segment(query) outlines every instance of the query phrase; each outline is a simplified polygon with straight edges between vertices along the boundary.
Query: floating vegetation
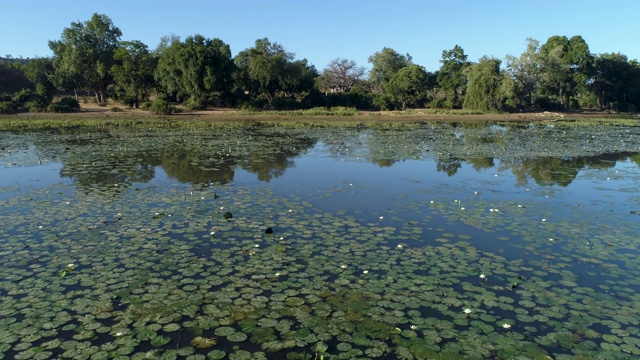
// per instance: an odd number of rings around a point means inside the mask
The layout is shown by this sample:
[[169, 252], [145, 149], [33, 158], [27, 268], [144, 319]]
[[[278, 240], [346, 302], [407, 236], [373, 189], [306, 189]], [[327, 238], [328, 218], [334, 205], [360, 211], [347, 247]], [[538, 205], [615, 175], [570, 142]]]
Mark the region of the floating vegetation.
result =
[[[640, 270], [637, 266], [639, 225], [633, 212], [640, 207], [639, 129], [633, 126], [548, 128], [537, 125], [465, 127], [448, 124], [425, 124], [402, 127], [303, 128], [248, 124], [218, 130], [87, 128], [0, 134], [0, 207], [0, 354], [0, 358], [140, 359], [153, 358], [233, 359], [382, 358], [388, 359], [515, 358], [634, 358], [640, 356]], [[56, 181], [43, 180], [58, 174]]]

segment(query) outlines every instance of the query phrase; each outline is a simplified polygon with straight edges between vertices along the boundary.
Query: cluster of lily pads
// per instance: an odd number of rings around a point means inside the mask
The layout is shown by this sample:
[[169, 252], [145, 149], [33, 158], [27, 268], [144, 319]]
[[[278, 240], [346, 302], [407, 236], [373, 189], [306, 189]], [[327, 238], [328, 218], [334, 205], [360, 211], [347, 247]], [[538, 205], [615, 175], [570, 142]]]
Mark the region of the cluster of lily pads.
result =
[[[605, 198], [580, 206], [544, 187], [520, 188], [507, 196], [504, 177], [482, 181], [481, 190], [473, 191], [467, 182], [438, 184], [410, 181], [400, 195], [378, 205], [387, 211], [364, 208], [329, 208], [326, 203], [349, 196], [376, 197], [380, 190], [366, 188], [367, 179], [349, 179], [351, 186], [326, 185], [319, 194], [283, 192], [279, 187], [217, 182], [195, 183], [140, 181], [122, 175], [119, 165], [136, 169], [123, 155], [149, 138], [118, 128], [102, 146], [111, 146], [114, 154], [81, 152], [87, 134], [62, 135], [68, 145], [56, 155], [114, 167], [109, 181], [61, 182], [48, 186], [23, 189], [0, 187], [0, 222], [0, 358], [140, 359], [155, 358], [223, 359], [324, 359], [377, 358], [397, 359], [514, 358], [632, 358], [640, 355], [640, 275], [636, 265], [638, 228], [625, 204], [611, 205]], [[360, 147], [372, 140], [361, 133], [380, 131], [381, 149], [393, 147], [393, 152], [416, 141], [410, 130], [346, 129], [361, 134], [344, 143], [338, 130], [269, 128], [259, 132], [287, 134], [294, 139], [322, 139], [320, 145], [302, 150], [312, 156], [345, 153], [350, 162], [369, 156]], [[238, 156], [256, 137], [248, 136], [229, 150], [230, 157]], [[640, 173], [635, 167], [617, 175], [635, 181]], [[597, 182], [603, 172], [594, 169], [583, 176]], [[282, 153], [282, 148], [260, 149], [267, 157]], [[637, 190], [630, 180], [621, 196], [629, 196]], [[206, 135], [191, 129], [193, 139], [208, 139]], [[501, 134], [506, 130], [490, 127], [480, 131]], [[612, 206], [606, 217], [598, 212], [602, 205]], [[136, 155], [155, 153], [151, 146]], [[185, 144], [183, 131], [174, 141]], [[428, 162], [411, 156], [405, 160]]]

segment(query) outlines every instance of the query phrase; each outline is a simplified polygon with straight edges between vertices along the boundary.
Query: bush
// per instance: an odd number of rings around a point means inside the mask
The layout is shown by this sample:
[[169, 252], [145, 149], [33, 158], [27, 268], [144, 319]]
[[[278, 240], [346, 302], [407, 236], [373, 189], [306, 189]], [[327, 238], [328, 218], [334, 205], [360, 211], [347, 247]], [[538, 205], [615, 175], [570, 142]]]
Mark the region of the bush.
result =
[[13, 102], [9, 101], [0, 101], [0, 114], [14, 114], [18, 112], [18, 108]]
[[121, 108], [116, 106], [112, 107], [110, 109], [111, 112], [121, 112], [125, 111]]
[[58, 101], [53, 103], [48, 106], [48, 111], [52, 112], [61, 113], [74, 112], [79, 110], [80, 108], [79, 102], [75, 98], [69, 97], [63, 97]]
[[160, 98], [156, 98], [151, 104], [150, 108], [149, 110], [155, 114], [160, 115], [170, 115], [176, 112], [177, 109], [166, 101]]
[[49, 104], [47, 102], [36, 99], [38, 100], [29, 101], [24, 104], [24, 108], [30, 112], [42, 112], [46, 111]]
[[184, 104], [184, 105], [186, 109], [191, 111], [204, 110], [207, 108], [207, 104], [206, 100], [191, 98], [189, 98]]
[[149, 111], [151, 109], [152, 103], [151, 101], [146, 101], [142, 103], [140, 107], [141, 107], [142, 110]]

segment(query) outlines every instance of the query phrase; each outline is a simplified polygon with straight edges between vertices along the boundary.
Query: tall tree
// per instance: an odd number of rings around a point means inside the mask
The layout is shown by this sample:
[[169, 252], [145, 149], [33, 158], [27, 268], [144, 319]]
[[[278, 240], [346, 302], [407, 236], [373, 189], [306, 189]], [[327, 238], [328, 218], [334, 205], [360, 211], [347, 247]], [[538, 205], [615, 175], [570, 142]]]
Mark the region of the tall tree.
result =
[[22, 68], [26, 76], [35, 86], [36, 93], [40, 95], [49, 101], [52, 101], [55, 91], [55, 86], [53, 82], [54, 74], [54, 68], [51, 58], [35, 58], [26, 63]]
[[197, 102], [205, 102], [209, 100], [219, 101], [232, 91], [232, 75], [234, 68], [230, 47], [219, 39], [209, 39], [199, 35], [191, 36], [186, 39], [179, 57], [182, 75], [181, 81], [182, 85], [187, 91], [192, 99]]
[[230, 47], [219, 39], [208, 39], [201, 35], [189, 36], [183, 43], [176, 37], [163, 39], [157, 52], [159, 56], [156, 72], [156, 79], [164, 92], [168, 93], [172, 97], [182, 100], [189, 97], [189, 105], [195, 108], [201, 108], [211, 102], [219, 102], [224, 100], [232, 90], [232, 77], [235, 67], [232, 60]]
[[521, 109], [528, 109], [533, 105], [534, 95], [541, 85], [542, 81], [542, 68], [541, 59], [539, 53], [539, 41], [531, 38], [527, 38], [527, 50], [523, 52], [519, 58], [511, 55], [506, 55], [506, 70], [515, 83], [515, 91], [519, 99], [519, 103], [517, 107]]
[[383, 93], [386, 85], [397, 72], [401, 69], [412, 64], [412, 57], [408, 54], [403, 55], [390, 48], [385, 47], [381, 51], [377, 52], [369, 57], [368, 61], [372, 66], [369, 76], [369, 80], [373, 88], [373, 92], [379, 94]]
[[437, 80], [439, 85], [446, 95], [446, 106], [452, 108], [460, 108], [466, 91], [467, 79], [464, 69], [470, 64], [467, 60], [467, 55], [464, 54], [464, 50], [459, 45], [455, 45], [453, 49], [443, 51], [441, 61], [440, 59], [441, 67], [437, 73]]
[[392, 101], [400, 103], [402, 110], [406, 109], [409, 105], [413, 106], [420, 105], [425, 102], [427, 98], [428, 84], [430, 77], [424, 67], [417, 65], [409, 65], [396, 72], [389, 81], [386, 87]]
[[501, 83], [503, 78], [500, 69], [501, 60], [496, 59], [483, 56], [478, 63], [474, 64], [467, 68], [467, 73], [469, 81], [463, 105], [465, 109], [470, 109], [482, 111], [496, 111], [500, 110], [502, 106], [501, 101]]
[[332, 60], [323, 71], [320, 79], [321, 87], [325, 89], [329, 89], [333, 92], [347, 92], [364, 78], [365, 71], [364, 67], [358, 67], [355, 61], [341, 58], [337, 58]]
[[105, 102], [107, 98], [107, 87], [111, 81], [110, 70], [114, 63], [113, 56], [118, 46], [119, 40], [122, 34], [119, 28], [115, 27], [109, 17], [95, 13], [90, 20], [83, 23], [79, 22], [72, 22], [70, 27], [64, 29], [60, 40], [50, 41], [49, 46], [54, 53], [54, 67], [69, 78], [73, 78], [76, 85], [85, 90], [95, 92], [97, 103]]
[[125, 100], [133, 107], [138, 108], [141, 99], [144, 100], [148, 99], [152, 87], [154, 83], [153, 74], [155, 67], [155, 61], [147, 46], [139, 41], [127, 41], [121, 43], [114, 55], [116, 63], [112, 68], [113, 75], [116, 82], [122, 90]]
[[317, 75], [317, 70], [305, 60], [294, 60], [294, 54], [286, 51], [284, 47], [277, 42], [271, 43], [268, 38], [255, 40], [255, 46], [240, 52], [234, 59], [237, 70], [235, 75], [236, 85], [240, 91], [254, 98], [263, 97], [271, 107], [277, 94], [281, 94], [286, 97], [298, 94], [305, 89], [312, 89], [313, 81]]
[[597, 97], [598, 104], [602, 110], [607, 109], [622, 111], [636, 110], [640, 108], [640, 64], [635, 60], [629, 61], [625, 55], [618, 53], [605, 53], [596, 57], [595, 62], [592, 81], [590, 85], [591, 89]]
[[585, 91], [587, 86], [587, 79], [592, 61], [592, 57], [589, 51], [589, 47], [581, 36], [575, 36], [569, 39], [565, 36], [556, 36], [549, 37], [546, 43], [540, 47], [540, 51], [543, 67], [545, 89], [550, 93], [555, 93], [559, 104], [564, 107], [568, 107], [570, 97], [575, 95], [581, 91]]
[[188, 95], [181, 85], [182, 73], [182, 68], [180, 65], [180, 53], [183, 45], [178, 36], [172, 34], [167, 36], [163, 36], [159, 44], [154, 53], [157, 63], [154, 75], [155, 80], [159, 91], [163, 93], [170, 99], [176, 101], [180, 101]]

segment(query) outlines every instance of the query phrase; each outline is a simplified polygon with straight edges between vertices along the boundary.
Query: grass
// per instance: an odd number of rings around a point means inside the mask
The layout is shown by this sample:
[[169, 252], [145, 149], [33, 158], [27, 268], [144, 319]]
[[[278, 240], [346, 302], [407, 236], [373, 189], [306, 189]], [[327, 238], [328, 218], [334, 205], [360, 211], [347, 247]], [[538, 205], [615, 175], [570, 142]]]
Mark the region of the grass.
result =
[[80, 112], [62, 114], [52, 113], [23, 113], [11, 115], [0, 115], [0, 130], [21, 130], [55, 128], [68, 128], [84, 126], [103, 128], [131, 127], [148, 128], [216, 128], [243, 126], [254, 126], [258, 123], [304, 128], [319, 127], [354, 127], [371, 126], [389, 128], [412, 126], [416, 123], [435, 122], [456, 122], [465, 127], [483, 126], [487, 124], [519, 122], [524, 123], [548, 123], [557, 127], [596, 126], [620, 126], [639, 125], [640, 117], [634, 114], [609, 114], [600, 112], [570, 113], [563, 114], [549, 113], [510, 113], [490, 114], [466, 110], [430, 109], [415, 109], [399, 111], [366, 112], [349, 107], [317, 108], [302, 110], [280, 111], [271, 111], [220, 109], [186, 112], [170, 115], [157, 115], [141, 109], [126, 109], [114, 106], [110, 108], [101, 108], [94, 104], [83, 104]]
[[254, 115], [266, 115], [273, 116], [271, 115], [288, 116], [352, 116], [361, 114], [358, 109], [350, 107], [333, 107], [329, 108], [317, 107], [312, 109], [288, 110], [284, 111], [274, 110], [239, 110], [239, 114]]

